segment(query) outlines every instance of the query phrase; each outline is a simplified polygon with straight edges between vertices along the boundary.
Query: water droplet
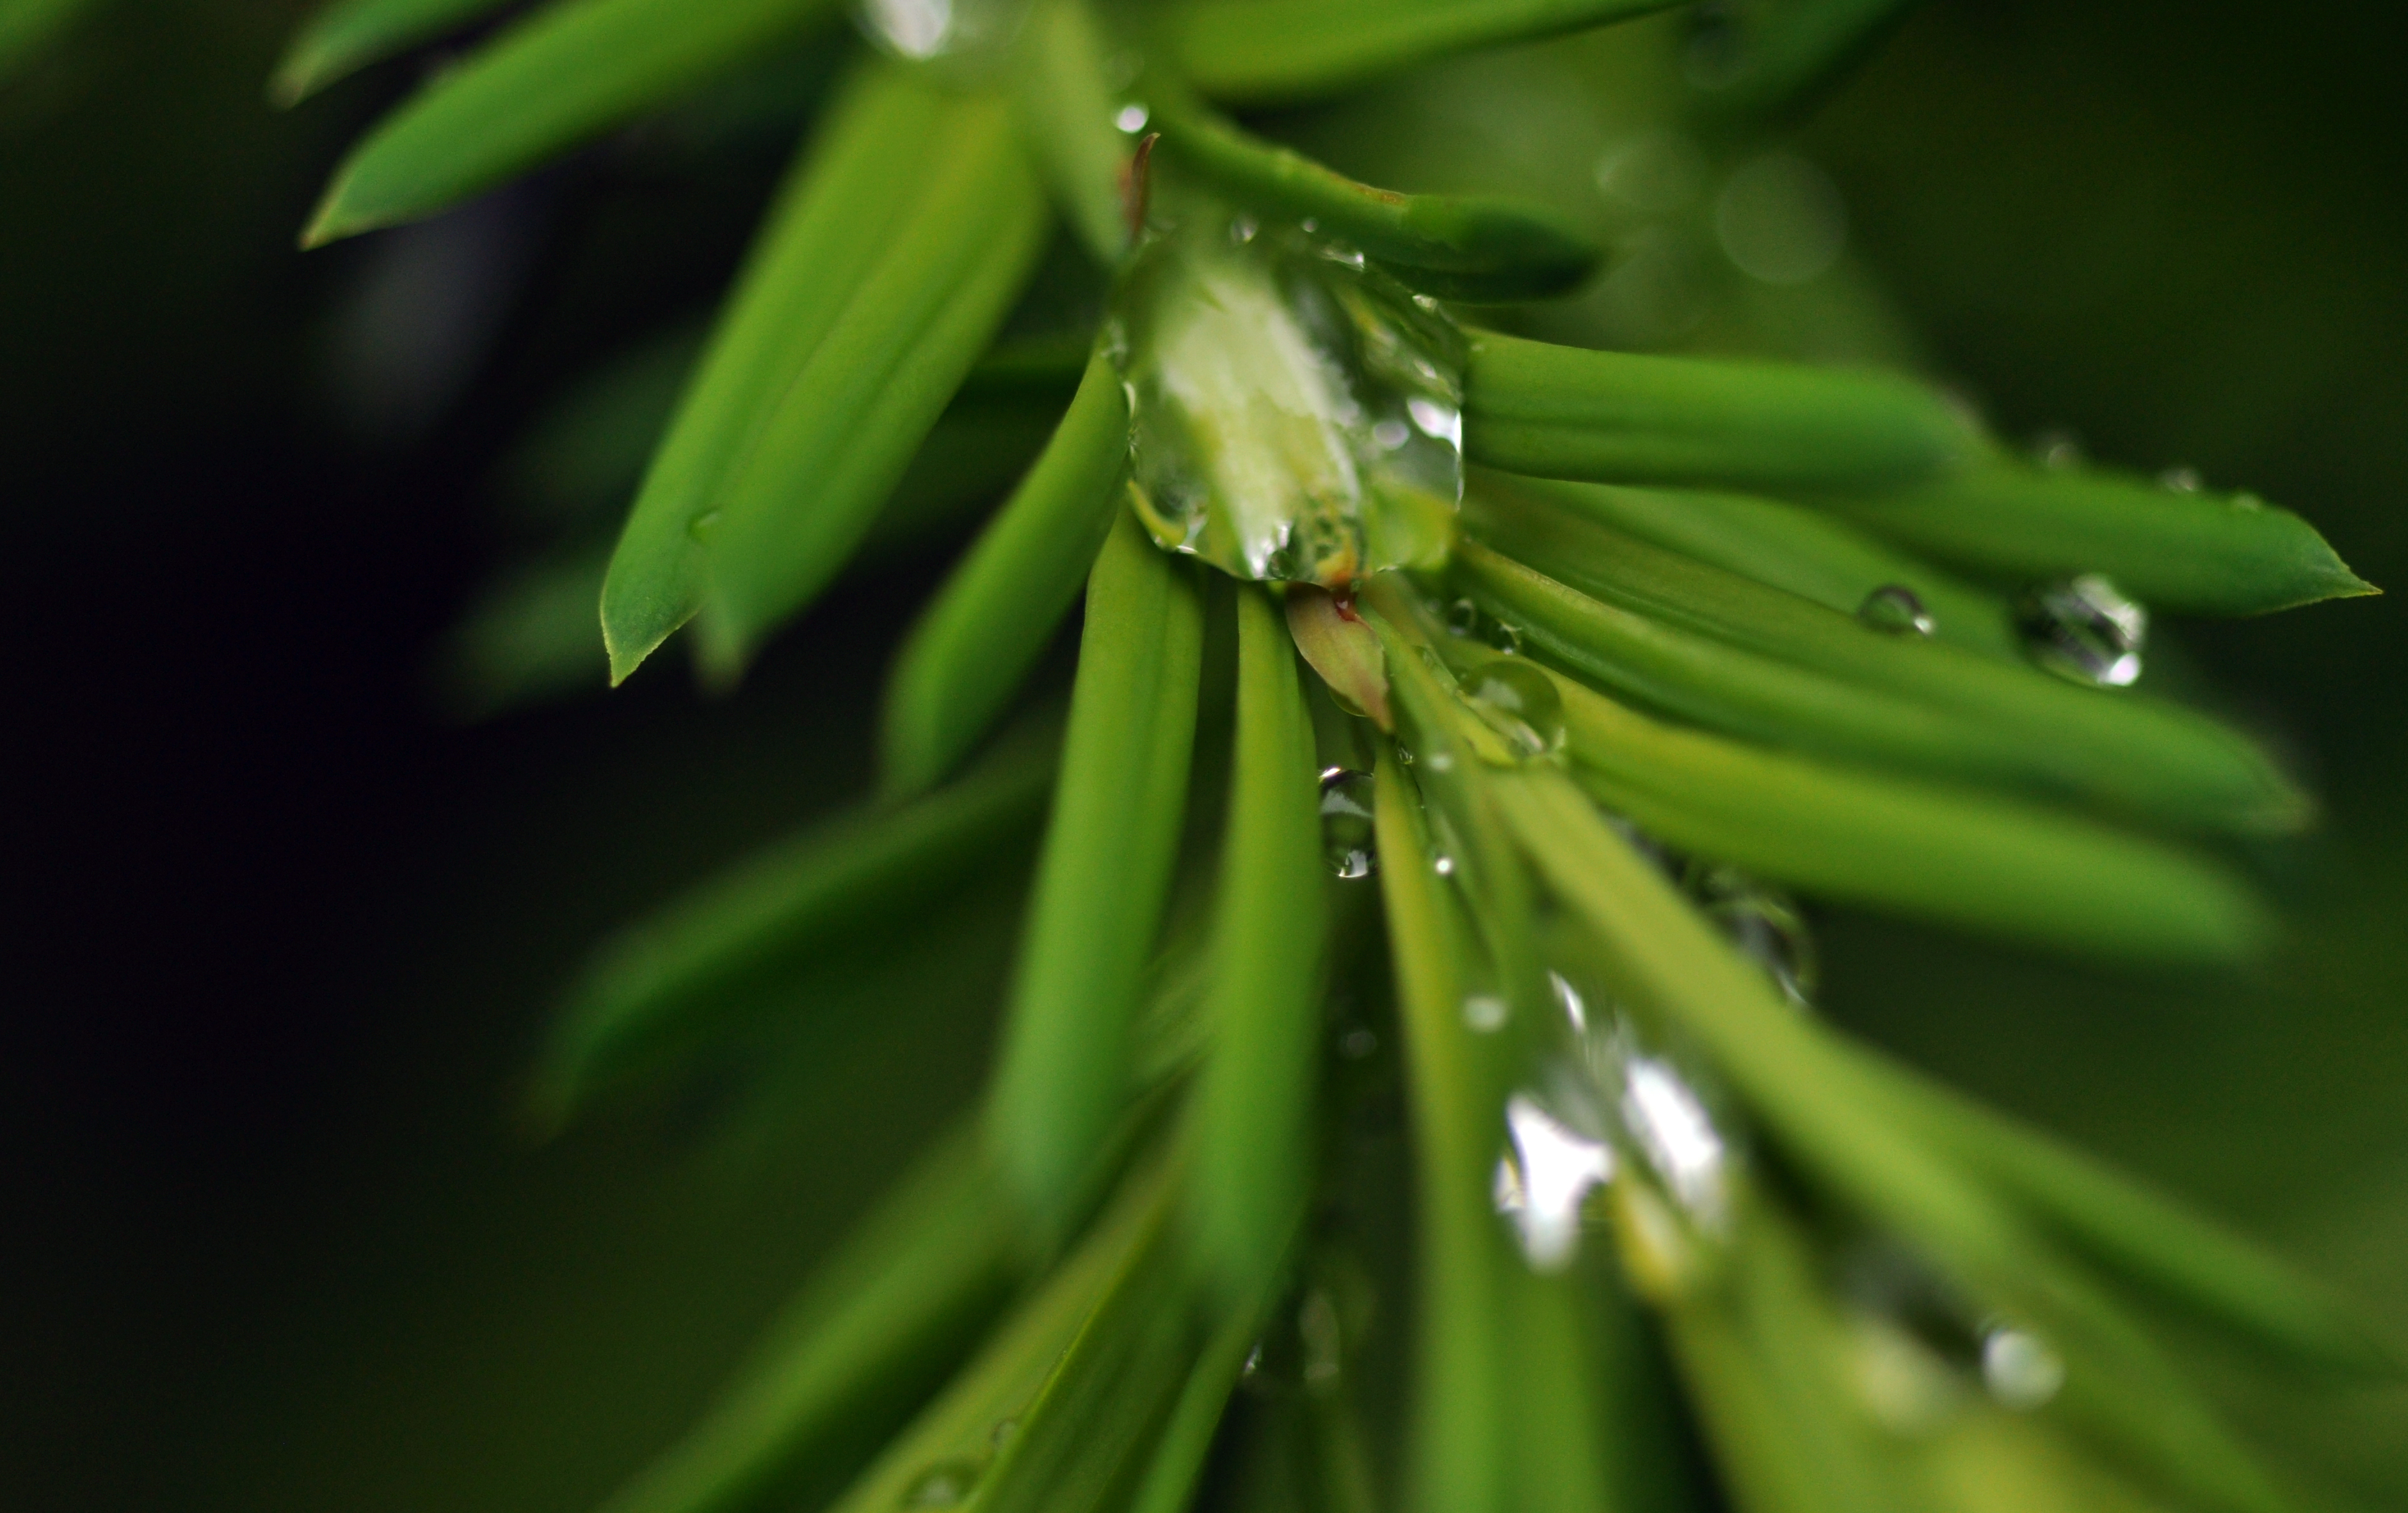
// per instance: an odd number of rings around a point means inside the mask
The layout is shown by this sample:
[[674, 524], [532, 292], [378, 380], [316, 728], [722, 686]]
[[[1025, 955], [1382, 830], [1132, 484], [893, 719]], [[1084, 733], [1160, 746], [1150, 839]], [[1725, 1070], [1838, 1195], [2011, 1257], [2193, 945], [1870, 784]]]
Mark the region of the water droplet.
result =
[[1522, 649], [1520, 632], [1487, 614], [1472, 600], [1467, 597], [1457, 599], [1448, 606], [1444, 615], [1444, 622], [1449, 633], [1455, 636], [1477, 640], [1500, 651], [1517, 655]]
[[996, 1422], [990, 1433], [990, 1443], [998, 1451], [1009, 1443], [1018, 1433], [1021, 1424], [1016, 1418], [1005, 1418]]
[[708, 543], [714, 535], [721, 517], [719, 510], [713, 509], [701, 513], [689, 521], [688, 532], [690, 537], [698, 543]]
[[1903, 585], [1888, 584], [1871, 590], [1856, 611], [1859, 621], [1870, 627], [1893, 635], [1911, 634], [1928, 638], [1935, 633], [1936, 622], [1916, 593]]
[[1981, 1349], [1981, 1369], [1984, 1384], [1995, 1400], [2011, 1410], [2027, 1411], [2042, 1406], [2055, 1397], [2065, 1382], [2066, 1368], [2061, 1359], [2032, 1335], [2011, 1327], [1997, 1327], [1985, 1334]]
[[2042, 432], [2034, 439], [2032, 450], [2035, 459], [2042, 467], [2054, 471], [2064, 471], [2080, 467], [2086, 460], [2085, 450], [2078, 436], [2071, 431], [2061, 428], [2053, 428]]
[[1316, 219], [1308, 217], [1303, 219], [1299, 223], [1300, 230], [1308, 236], [1317, 235], [1319, 231], [1319, 224]]
[[1377, 870], [1374, 810], [1374, 779], [1368, 774], [1334, 765], [1321, 773], [1319, 809], [1323, 824], [1325, 859], [1334, 876], [1352, 880], [1370, 876]]
[[1462, 1009], [1463, 1020], [1467, 1027], [1478, 1034], [1491, 1034], [1502, 1028], [1510, 1017], [1510, 1006], [1503, 998], [1493, 994], [1473, 994], [1465, 1000]]
[[1433, 869], [1440, 878], [1452, 878], [1456, 870], [1456, 864], [1453, 856], [1441, 853], [1433, 859]]
[[1408, 400], [1406, 407], [1413, 426], [1425, 435], [1459, 450], [1462, 439], [1462, 421], [1460, 409], [1427, 398], [1415, 397]]
[[1585, 1035], [1589, 1023], [1585, 1002], [1579, 991], [1560, 973], [1550, 971], [1548, 975], [1550, 985], [1574, 1034]]
[[2186, 465], [2167, 469], [2159, 474], [2158, 480], [2161, 486], [2169, 491], [2186, 493], [2198, 493], [2202, 486], [2202, 478], [2197, 468]]
[[900, 1506], [907, 1508], [935, 1508], [957, 1506], [968, 1501], [984, 1472], [982, 1463], [966, 1457], [939, 1461], [921, 1472], [904, 1491]]
[[1133, 402], [1130, 499], [1159, 542], [1244, 578], [1311, 581], [1333, 588], [1390, 566], [1433, 567], [1444, 560], [1461, 492], [1460, 407], [1464, 338], [1445, 317], [1416, 306], [1408, 293], [1357, 254], [1300, 231], [1217, 217], [1197, 217], [1146, 247], [1115, 296], [1115, 311], [1129, 337], [1119, 362]]
[[1016, 29], [1025, 7], [1025, 0], [858, 0], [856, 13], [863, 29], [878, 43], [907, 59], [924, 60], [999, 48]]
[[1512, 743], [1517, 754], [1524, 757], [1542, 756], [1559, 750], [1566, 742], [1566, 729], [1560, 695], [1552, 678], [1541, 669], [1518, 658], [1499, 657], [1478, 667], [1463, 679], [1461, 688], [1485, 723]]
[[2228, 496], [2228, 506], [2234, 510], [2241, 512], [2256, 512], [2263, 510], [2266, 507], [2263, 499], [2255, 493], [2246, 491]]
[[1496, 1181], [1498, 1211], [1512, 1216], [1524, 1253], [1534, 1270], [1554, 1273], [1570, 1263], [1577, 1250], [1583, 1208], [1591, 1192], [1612, 1178], [1614, 1166], [1612, 1151], [1601, 1139], [1578, 1132], [1526, 1093], [1516, 1093], [1508, 1100], [1505, 1118], [1513, 1153], [1499, 1165]]
[[2145, 609], [2121, 593], [2107, 578], [2098, 575], [2086, 575], [2034, 587], [2017, 604], [2017, 620], [2028, 651], [2039, 664], [2078, 682], [2109, 687], [2128, 687], [2141, 677], [2147, 620]]
[[1686, 882], [1702, 909], [1741, 950], [1765, 971], [1787, 1001], [1797, 1007], [1810, 1007], [1819, 977], [1819, 962], [1813, 936], [1793, 898], [1732, 868], [1693, 865]]
[[1142, 131], [1148, 123], [1151, 113], [1143, 104], [1131, 103], [1121, 107], [1114, 116], [1114, 124], [1122, 133], [1134, 136]]
[[1672, 1196], [1694, 1219], [1710, 1228], [1719, 1228], [1727, 1213], [1727, 1146], [1699, 1096], [1668, 1060], [1632, 1053], [1624, 1059], [1620, 1111], [1625, 1124]]
[[1757, 281], [1784, 286], [1810, 282], [1837, 263], [1846, 243], [1846, 217], [1839, 192], [1819, 167], [1794, 153], [1775, 150], [1749, 162], [1732, 175], [1714, 202], [1713, 223], [1718, 243], [1733, 265]]
[[1350, 1060], [1363, 1060], [1372, 1055], [1378, 1048], [1378, 1037], [1376, 1033], [1367, 1028], [1354, 1028], [1341, 1035], [1339, 1048], [1341, 1055]]

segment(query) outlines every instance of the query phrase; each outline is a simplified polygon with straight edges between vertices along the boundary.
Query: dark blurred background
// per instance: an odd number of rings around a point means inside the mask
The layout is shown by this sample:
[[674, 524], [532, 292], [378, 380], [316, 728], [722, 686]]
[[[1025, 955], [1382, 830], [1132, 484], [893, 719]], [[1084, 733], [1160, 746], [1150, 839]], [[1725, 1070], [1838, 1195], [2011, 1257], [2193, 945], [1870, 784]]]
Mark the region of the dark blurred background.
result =
[[[583, 1508], [666, 1438], [817, 1249], [980, 1071], [976, 1021], [900, 1008], [830, 1035], [846, 1092], [799, 1107], [776, 1139], [688, 1141], [678, 1106], [540, 1144], [515, 1122], [517, 1085], [556, 986], [595, 935], [864, 781], [864, 722], [895, 628], [942, 563], [908, 557], [854, 577], [730, 699], [703, 699], [666, 666], [618, 692], [470, 725], [445, 715], [427, 675], [447, 629], [509, 545], [490, 496], [496, 463], [566, 374], [708, 307], [778, 162], [778, 143], [684, 154], [674, 134], [571, 164], [426, 236], [384, 236], [303, 257], [291, 241], [341, 146], [410, 79], [390, 68], [288, 115], [265, 107], [261, 84], [301, 7], [283, 0], [117, 0], [0, 87], [0, 521], [20, 649], [6, 661], [7, 941], [0, 978], [0, 1500], [23, 1507]], [[2013, 435], [2070, 425], [2097, 455], [2254, 489], [2311, 517], [2366, 578], [2408, 586], [2408, 151], [2390, 8], [1952, 0], [1919, 11], [1803, 138], [1845, 192], [1852, 251], [1886, 281], [1942, 362]], [[2263, 859], [2294, 935], [2265, 972], [2218, 980], [2108, 978], [1847, 916], [1824, 921], [1830, 1011], [1979, 1092], [2086, 1140], [2271, 1240], [2408, 1335], [2408, 623], [2395, 596], [2177, 633], [2329, 797], [2325, 835]], [[2408, 1502], [2408, 1404], [2396, 1392], [2330, 1400], [2236, 1377], [2235, 1402], [2321, 1478], [2375, 1506]]]

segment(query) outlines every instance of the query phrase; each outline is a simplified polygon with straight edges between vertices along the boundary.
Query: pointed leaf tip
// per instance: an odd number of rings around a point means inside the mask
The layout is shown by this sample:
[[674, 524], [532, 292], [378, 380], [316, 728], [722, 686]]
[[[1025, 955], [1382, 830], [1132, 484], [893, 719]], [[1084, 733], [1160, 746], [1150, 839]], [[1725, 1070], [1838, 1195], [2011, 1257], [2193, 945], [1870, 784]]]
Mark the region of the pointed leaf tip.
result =
[[299, 236], [297, 246], [302, 251], [311, 250], [378, 227], [380, 222], [346, 213], [345, 202], [348, 178], [346, 175], [334, 181], [319, 203]]
[[271, 77], [265, 90], [265, 96], [271, 107], [280, 109], [292, 108], [313, 94], [323, 83], [314, 59], [299, 51], [287, 55]]

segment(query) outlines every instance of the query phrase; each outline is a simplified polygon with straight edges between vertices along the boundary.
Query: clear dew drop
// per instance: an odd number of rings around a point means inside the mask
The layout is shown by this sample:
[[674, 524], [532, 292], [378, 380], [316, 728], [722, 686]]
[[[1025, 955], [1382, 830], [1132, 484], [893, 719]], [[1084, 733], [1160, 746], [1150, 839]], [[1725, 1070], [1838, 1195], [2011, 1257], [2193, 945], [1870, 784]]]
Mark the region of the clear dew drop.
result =
[[1325, 861], [1336, 878], [1356, 879], [1370, 877], [1377, 869], [1374, 809], [1374, 779], [1369, 774], [1334, 765], [1321, 773], [1319, 808], [1323, 829]]
[[1143, 104], [1131, 103], [1121, 107], [1114, 116], [1114, 123], [1117, 129], [1125, 134], [1133, 136], [1144, 130], [1150, 120], [1150, 112]]
[[1583, 1212], [1591, 1192], [1612, 1178], [1615, 1165], [1611, 1149], [1600, 1139], [1580, 1133], [1550, 1111], [1533, 1096], [1516, 1092], [1507, 1101], [1506, 1120], [1512, 1149], [1497, 1167], [1494, 1194], [1498, 1211], [1512, 1218], [1525, 1257], [1533, 1269], [1544, 1273], [1562, 1270], [1577, 1254]]
[[1629, 1055], [1625, 1058], [1619, 1106], [1622, 1120], [1667, 1190], [1692, 1220], [1708, 1229], [1720, 1229], [1727, 1214], [1727, 1146], [1697, 1092], [1669, 1061], [1653, 1056]]
[[1376, 1052], [1379, 1044], [1377, 1034], [1370, 1029], [1358, 1027], [1348, 1031], [1340, 1038], [1339, 1049], [1341, 1056], [1349, 1060], [1360, 1061], [1369, 1058]]
[[1386, 567], [1433, 567], [1445, 560], [1461, 495], [1462, 335], [1443, 314], [1425, 308], [1356, 251], [1312, 235], [1310, 226], [1263, 224], [1248, 217], [1198, 211], [1143, 248], [1114, 298], [1113, 318], [1126, 336], [1114, 352], [1133, 405], [1128, 498], [1161, 546], [1201, 557], [1239, 578], [1314, 582], [1335, 589]]
[[2158, 475], [2158, 483], [2168, 491], [2185, 493], [2196, 493], [2201, 491], [2203, 479], [2198, 469], [2186, 465], [2166, 469]]
[[856, 12], [862, 29], [877, 43], [904, 58], [918, 61], [987, 51], [1007, 43], [1025, 11], [1025, 0], [857, 0]]
[[1461, 688], [1485, 724], [1505, 737], [1522, 758], [1544, 756], [1561, 749], [1567, 739], [1561, 697], [1552, 678], [1541, 669], [1520, 659], [1500, 657], [1480, 666], [1462, 679]]
[[1732, 868], [1692, 865], [1687, 885], [1703, 911], [1746, 956], [1764, 971], [1787, 1002], [1799, 1008], [1810, 1007], [1819, 981], [1819, 958], [1814, 940], [1793, 898]]
[[1523, 648], [1521, 634], [1517, 629], [1489, 615], [1470, 598], [1457, 598], [1445, 610], [1444, 622], [1449, 634], [1456, 637], [1475, 640], [1507, 654], [1519, 654]]
[[2028, 592], [2016, 604], [2016, 620], [2028, 652], [2039, 665], [2077, 682], [2104, 687], [2128, 687], [2142, 674], [2147, 624], [2146, 611], [2101, 575], [2088, 574], [2040, 585]]
[[984, 1471], [983, 1463], [965, 1456], [939, 1461], [924, 1469], [905, 1490], [899, 1505], [906, 1508], [939, 1508], [959, 1506], [969, 1499]]
[[2052, 1401], [2065, 1382], [2066, 1368], [2062, 1360], [2042, 1341], [2027, 1332], [2009, 1327], [1990, 1329], [1982, 1339], [1980, 1366], [1983, 1384], [1993, 1399], [2010, 1409], [2028, 1412]]
[[1462, 1018], [1467, 1027], [1478, 1034], [1491, 1034], [1502, 1028], [1510, 1018], [1510, 1006], [1503, 997], [1493, 994], [1483, 993], [1468, 996], [1462, 1006]]
[[1873, 589], [1857, 607], [1856, 618], [1870, 627], [1892, 635], [1910, 635], [1929, 638], [1936, 631], [1936, 622], [1917, 593], [1903, 585], [1888, 584]]
[[1587, 1007], [1584, 999], [1577, 988], [1559, 972], [1549, 971], [1548, 976], [1550, 985], [1572, 1032], [1576, 1035], [1585, 1035], [1589, 1026]]

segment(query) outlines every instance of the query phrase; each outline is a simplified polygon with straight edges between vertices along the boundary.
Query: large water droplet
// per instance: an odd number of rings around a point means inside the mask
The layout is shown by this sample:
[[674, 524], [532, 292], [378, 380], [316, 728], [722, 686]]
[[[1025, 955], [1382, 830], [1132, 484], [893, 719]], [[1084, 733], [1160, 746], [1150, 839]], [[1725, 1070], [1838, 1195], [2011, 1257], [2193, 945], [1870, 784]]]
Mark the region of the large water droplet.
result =
[[1560, 694], [1550, 676], [1533, 664], [1514, 658], [1498, 658], [1478, 667], [1463, 678], [1461, 688], [1485, 723], [1508, 740], [1518, 757], [1545, 756], [1563, 748], [1567, 735]]
[[1244, 578], [1312, 581], [1335, 588], [1384, 567], [1437, 565], [1446, 556], [1461, 491], [1462, 335], [1441, 314], [1426, 309], [1356, 252], [1294, 228], [1200, 213], [1143, 249], [1114, 301], [1122, 341], [1114, 350], [1132, 400], [1130, 499], [1159, 542]]
[[2065, 1383], [2065, 1363], [2041, 1340], [2027, 1332], [2008, 1327], [1996, 1327], [1985, 1334], [1981, 1350], [1981, 1371], [1985, 1387], [2000, 1405], [2021, 1412], [2035, 1409], [2051, 1401]]
[[934, 1463], [920, 1473], [905, 1490], [899, 1506], [908, 1508], [938, 1508], [957, 1506], [968, 1501], [984, 1472], [982, 1462], [961, 1456]]
[[2039, 586], [2028, 592], [2017, 604], [2017, 621], [2028, 650], [2038, 664], [2078, 682], [2109, 687], [2128, 687], [2141, 677], [2147, 622], [2146, 610], [2121, 593], [2106, 578], [2093, 573]]
[[856, 10], [863, 29], [879, 44], [906, 58], [919, 61], [999, 48], [1015, 31], [1026, 8], [1025, 0], [858, 0]]
[[1577, 1250], [1583, 1209], [1591, 1191], [1612, 1178], [1614, 1164], [1612, 1151], [1602, 1140], [1575, 1130], [1527, 1093], [1516, 1093], [1508, 1100], [1505, 1115], [1512, 1153], [1500, 1162], [1495, 1184], [1498, 1209], [1512, 1218], [1525, 1256], [1535, 1270], [1553, 1273], [1570, 1263]]
[[1693, 865], [1687, 882], [1701, 908], [1743, 953], [1764, 970], [1787, 1001], [1799, 1007], [1810, 1006], [1819, 980], [1819, 960], [1813, 936], [1793, 898], [1732, 868]]
[[1322, 772], [1320, 779], [1320, 813], [1323, 826], [1325, 860], [1335, 876], [1350, 880], [1373, 875], [1377, 867], [1374, 810], [1374, 779], [1368, 774], [1335, 765]]
[[1929, 638], [1937, 629], [1935, 621], [1917, 594], [1904, 585], [1889, 584], [1873, 589], [1861, 603], [1856, 612], [1858, 620], [1870, 627], [1893, 635], [1913, 635]]

